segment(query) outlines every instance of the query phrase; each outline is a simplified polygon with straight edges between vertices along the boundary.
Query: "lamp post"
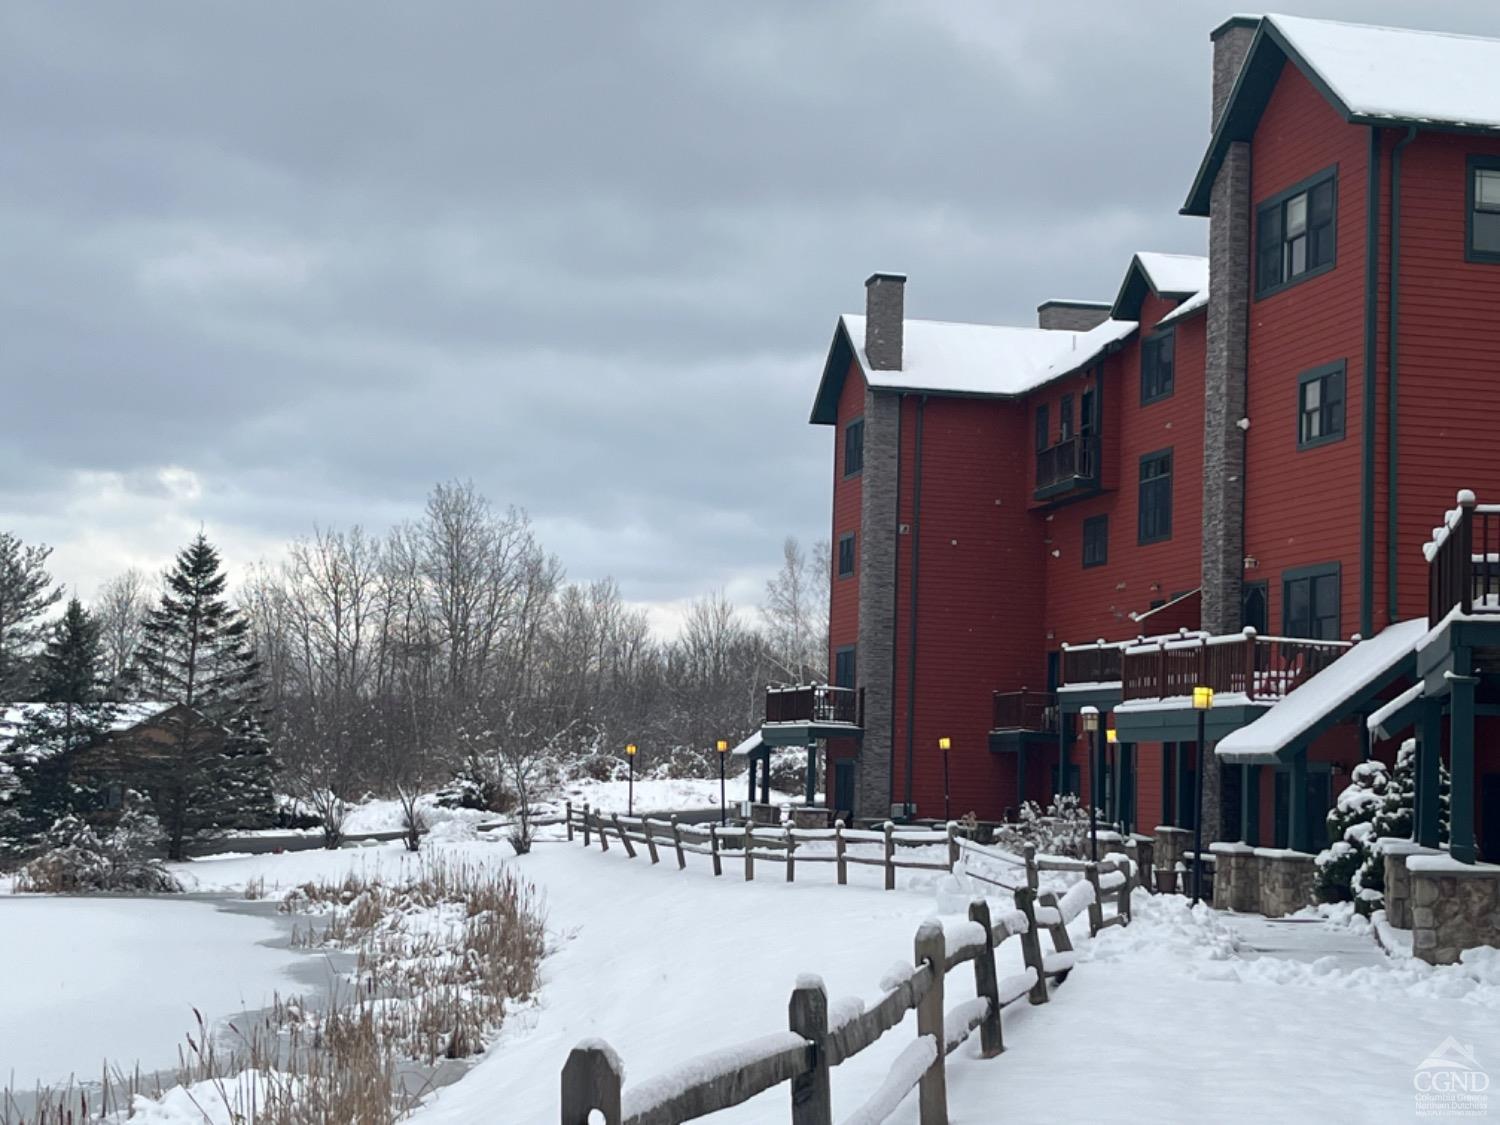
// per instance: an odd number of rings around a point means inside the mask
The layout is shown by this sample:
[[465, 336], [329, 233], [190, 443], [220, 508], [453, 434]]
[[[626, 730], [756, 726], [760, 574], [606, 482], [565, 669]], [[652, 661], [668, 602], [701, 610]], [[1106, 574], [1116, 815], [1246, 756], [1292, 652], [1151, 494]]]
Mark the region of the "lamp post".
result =
[[727, 826], [727, 808], [725, 784], [725, 761], [729, 747], [728, 741], [724, 739], [718, 739], [716, 743], [716, 750], [719, 760], [719, 767], [721, 787], [721, 827]]
[[1117, 743], [1117, 731], [1112, 727], [1105, 730], [1105, 743], [1109, 753], [1109, 759], [1105, 767], [1110, 773], [1112, 780], [1111, 790], [1112, 818], [1116, 828], [1123, 836], [1125, 828], [1124, 821], [1123, 778], [1119, 749]]
[[1080, 711], [1085, 731], [1088, 735], [1090, 766], [1090, 790], [1089, 801], [1091, 860], [1097, 862], [1098, 857], [1097, 836], [1097, 812], [1099, 781], [1098, 756], [1100, 752], [1097, 745], [1098, 733], [1100, 729], [1100, 715], [1097, 707], [1087, 704]]
[[942, 754], [943, 760], [944, 797], [945, 822], [951, 820], [949, 772], [949, 752], [951, 748], [951, 739], [946, 736], [938, 738], [938, 746]]
[[625, 748], [627, 756], [628, 770], [628, 784], [627, 815], [633, 815], [633, 765], [637, 750], [636, 744], [630, 743]]
[[1214, 691], [1209, 686], [1194, 686], [1192, 698], [1197, 720], [1197, 736], [1194, 823], [1194, 856], [1192, 905], [1197, 905], [1201, 897], [1202, 852], [1202, 812], [1204, 777], [1204, 749], [1206, 716], [1213, 704]]

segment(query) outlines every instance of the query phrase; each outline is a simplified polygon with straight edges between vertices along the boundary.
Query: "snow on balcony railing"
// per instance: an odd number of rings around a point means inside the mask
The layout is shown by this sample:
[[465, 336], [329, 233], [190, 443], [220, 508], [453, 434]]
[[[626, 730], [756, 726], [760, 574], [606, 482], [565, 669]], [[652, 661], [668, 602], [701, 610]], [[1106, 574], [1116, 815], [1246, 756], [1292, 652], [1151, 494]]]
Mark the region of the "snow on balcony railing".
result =
[[772, 685], [767, 688], [765, 719], [766, 724], [787, 723], [842, 724], [857, 726], [861, 721], [860, 693], [856, 689], [824, 684]]
[[1237, 634], [1164, 640], [1155, 644], [1135, 645], [1125, 651], [1122, 666], [1122, 699], [1126, 701], [1188, 697], [1196, 686], [1210, 686], [1217, 694], [1242, 696], [1251, 701], [1278, 701], [1351, 648], [1351, 642], [1258, 635], [1252, 628]]
[[1428, 620], [1435, 626], [1452, 612], [1489, 614], [1500, 611], [1500, 505], [1479, 505], [1472, 490], [1458, 492], [1456, 507], [1445, 513], [1442, 525], [1434, 529], [1432, 540], [1422, 548], [1429, 566], [1429, 599]]

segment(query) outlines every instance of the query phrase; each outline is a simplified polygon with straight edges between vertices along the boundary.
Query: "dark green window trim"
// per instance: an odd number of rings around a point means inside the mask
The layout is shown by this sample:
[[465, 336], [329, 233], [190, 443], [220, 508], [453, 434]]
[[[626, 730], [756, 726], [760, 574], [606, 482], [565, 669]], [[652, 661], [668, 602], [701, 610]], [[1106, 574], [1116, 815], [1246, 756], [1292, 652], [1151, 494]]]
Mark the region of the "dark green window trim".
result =
[[1038, 407], [1035, 414], [1035, 452], [1041, 452], [1051, 447], [1049, 412], [1049, 407], [1044, 404]]
[[863, 453], [864, 421], [862, 417], [847, 423], [844, 432], [844, 453], [843, 476], [847, 479], [861, 474], [863, 466]]
[[1169, 328], [1152, 334], [1143, 341], [1141, 347], [1141, 405], [1145, 405], [1171, 397], [1175, 388], [1175, 329]]
[[1082, 568], [1092, 568], [1106, 565], [1108, 560], [1108, 514], [1102, 514], [1086, 518], [1082, 525]]
[[834, 671], [833, 686], [855, 688], [856, 662], [856, 645], [839, 646], [835, 651]]
[[[1297, 447], [1300, 451], [1343, 440], [1346, 434], [1346, 362], [1339, 360], [1308, 370], [1299, 376], [1297, 400]], [[1308, 401], [1310, 393], [1317, 395], [1320, 424], [1323, 432], [1315, 436], [1307, 437]], [[1316, 386], [1316, 392], [1309, 392], [1309, 388]]]
[[[1172, 533], [1172, 506], [1173, 449], [1169, 448], [1142, 455], [1139, 460], [1138, 475], [1138, 546], [1170, 540]], [[1155, 511], [1158, 519], [1148, 519], [1148, 513]]]
[[[1338, 192], [1338, 168], [1336, 164], [1258, 203], [1255, 208], [1255, 226], [1252, 252], [1255, 262], [1255, 299], [1262, 299], [1335, 269], [1337, 260]], [[1278, 254], [1284, 246], [1284, 239], [1281, 235], [1283, 204], [1297, 196], [1311, 191], [1327, 182], [1332, 182], [1331, 216], [1329, 220], [1332, 244], [1327, 261], [1287, 277], [1284, 259], [1278, 269], [1279, 277], [1267, 281], [1262, 243], [1267, 217], [1275, 212]], [[1310, 253], [1311, 249], [1311, 198], [1309, 198], [1308, 232]]]
[[[1334, 640], [1342, 639], [1341, 624], [1342, 585], [1340, 563], [1324, 563], [1283, 570], [1281, 577], [1282, 605], [1282, 632], [1284, 636]], [[1296, 631], [1302, 627], [1293, 623], [1291, 617], [1291, 589], [1295, 584], [1306, 583], [1309, 612], [1308, 626], [1329, 618], [1330, 614], [1317, 612], [1321, 607], [1313, 601], [1319, 589], [1327, 589], [1326, 584], [1320, 584], [1317, 580], [1333, 578], [1331, 633], [1319, 636], [1316, 632]]]
[[839, 537], [837, 551], [836, 573], [839, 579], [845, 579], [854, 577], [856, 567], [855, 544], [856, 538], [854, 533], [847, 533]]
[[[1474, 155], [1468, 157], [1466, 165], [1466, 232], [1465, 245], [1467, 261], [1479, 263], [1500, 263], [1500, 250], [1480, 250], [1475, 247], [1475, 220], [1477, 201], [1475, 189], [1478, 171], [1500, 171], [1500, 156], [1486, 156]], [[1496, 224], [1500, 226], [1500, 214], [1487, 208], [1486, 215], [1496, 215]]]

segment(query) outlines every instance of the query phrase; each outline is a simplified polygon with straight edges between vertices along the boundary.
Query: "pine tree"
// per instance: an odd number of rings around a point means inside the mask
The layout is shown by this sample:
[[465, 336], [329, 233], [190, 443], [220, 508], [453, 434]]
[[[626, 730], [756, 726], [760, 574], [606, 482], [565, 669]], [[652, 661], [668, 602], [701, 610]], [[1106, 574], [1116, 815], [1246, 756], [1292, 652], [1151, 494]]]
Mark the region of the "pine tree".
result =
[[1386, 767], [1380, 761], [1371, 759], [1354, 767], [1351, 783], [1340, 795], [1326, 818], [1330, 845], [1315, 858], [1318, 896], [1324, 901], [1347, 901], [1356, 895], [1358, 874], [1369, 856], [1374, 839], [1374, 820], [1389, 783]]
[[[1415, 813], [1417, 778], [1417, 748], [1415, 739], [1407, 739], [1397, 753], [1396, 764], [1373, 819], [1372, 838], [1412, 839], [1415, 835]], [[1372, 849], [1358, 872], [1353, 887], [1357, 902], [1367, 905], [1366, 913], [1383, 903], [1384, 881], [1384, 857]], [[1439, 843], [1447, 843], [1449, 836], [1449, 775], [1447, 767], [1439, 761]]]
[[274, 763], [261, 725], [259, 665], [249, 641], [250, 622], [224, 598], [227, 581], [216, 550], [201, 533], [178, 556], [158, 605], [148, 616], [132, 674], [137, 695], [179, 707], [163, 722], [171, 737], [167, 748], [135, 755], [132, 768], [138, 775], [138, 787], [150, 792], [167, 839], [169, 858], [182, 859], [185, 841], [192, 836], [229, 828], [265, 826], [275, 817], [272, 778]]
[[62, 598], [62, 590], [54, 587], [45, 566], [51, 550], [45, 546], [24, 546], [19, 539], [7, 532], [0, 532], [0, 701], [13, 702], [25, 699], [32, 694], [30, 659], [38, 642], [45, 636], [46, 628], [43, 618], [46, 612]]
[[6, 798], [1, 831], [12, 847], [24, 851], [38, 842], [56, 821], [96, 808], [101, 802], [100, 782], [75, 769], [71, 752], [96, 743], [110, 731], [116, 707], [104, 698], [99, 625], [74, 598], [56, 624], [37, 665], [37, 705], [31, 708], [20, 734], [5, 755], [14, 783]]

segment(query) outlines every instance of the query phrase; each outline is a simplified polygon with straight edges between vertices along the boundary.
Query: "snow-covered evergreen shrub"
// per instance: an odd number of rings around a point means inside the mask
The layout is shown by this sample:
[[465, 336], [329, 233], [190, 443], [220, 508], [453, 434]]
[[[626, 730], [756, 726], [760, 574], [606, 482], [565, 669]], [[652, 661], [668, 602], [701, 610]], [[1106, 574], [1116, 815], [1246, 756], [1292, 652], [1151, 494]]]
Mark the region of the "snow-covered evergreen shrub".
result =
[[499, 777], [492, 771], [484, 769], [473, 763], [465, 763], [449, 782], [438, 790], [434, 800], [438, 807], [500, 813], [508, 811], [513, 803], [513, 799]]
[[1375, 818], [1382, 805], [1389, 783], [1387, 767], [1376, 759], [1358, 764], [1353, 770], [1351, 783], [1341, 793], [1326, 819], [1329, 845], [1315, 857], [1316, 889], [1321, 901], [1330, 902], [1354, 901], [1358, 904], [1362, 903], [1360, 874], [1371, 854], [1376, 835]]
[[1087, 807], [1076, 794], [1057, 794], [1045, 811], [1034, 801], [1026, 801], [1020, 806], [1016, 820], [1000, 826], [995, 833], [995, 841], [999, 846], [1017, 852], [1026, 845], [1032, 845], [1042, 854], [1082, 857], [1088, 851], [1089, 831], [1089, 817]]
[[88, 893], [113, 892], [162, 893], [180, 892], [183, 888], [157, 858], [163, 831], [154, 817], [140, 807], [127, 808], [112, 829], [97, 831], [75, 815], [58, 820], [47, 833], [46, 850], [21, 869], [17, 876], [16, 891], [33, 893]]
[[[1395, 765], [1374, 816], [1372, 838], [1410, 839], [1414, 837], [1417, 775], [1417, 748], [1415, 739], [1408, 739], [1401, 745]], [[1356, 901], [1362, 912], [1368, 914], [1383, 904], [1384, 880], [1384, 857], [1372, 848], [1356, 876], [1357, 883], [1353, 888]], [[1439, 763], [1439, 842], [1446, 843], [1449, 838], [1449, 775], [1446, 765]]]

